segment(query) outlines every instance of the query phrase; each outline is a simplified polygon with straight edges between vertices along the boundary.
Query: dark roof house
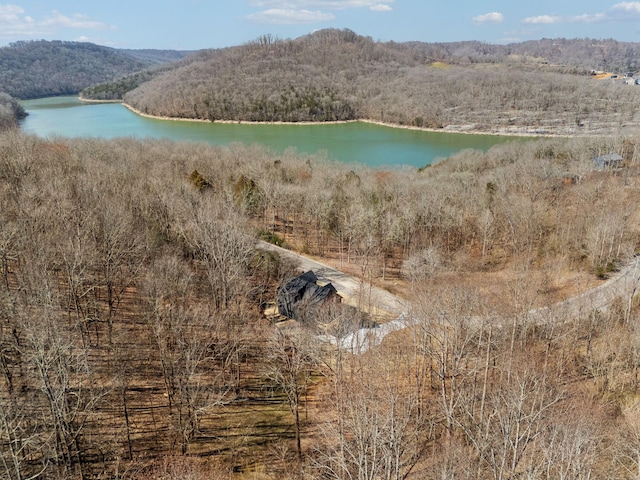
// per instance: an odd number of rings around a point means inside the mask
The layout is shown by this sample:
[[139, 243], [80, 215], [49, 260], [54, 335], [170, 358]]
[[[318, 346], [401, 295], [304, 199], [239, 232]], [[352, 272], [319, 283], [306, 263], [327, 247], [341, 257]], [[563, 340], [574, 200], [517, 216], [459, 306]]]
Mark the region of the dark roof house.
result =
[[279, 289], [277, 302], [279, 313], [287, 317], [303, 322], [310, 322], [320, 311], [327, 303], [341, 303], [341, 298], [331, 283], [321, 286], [317, 284], [318, 279], [312, 270], [292, 279], [286, 283]]

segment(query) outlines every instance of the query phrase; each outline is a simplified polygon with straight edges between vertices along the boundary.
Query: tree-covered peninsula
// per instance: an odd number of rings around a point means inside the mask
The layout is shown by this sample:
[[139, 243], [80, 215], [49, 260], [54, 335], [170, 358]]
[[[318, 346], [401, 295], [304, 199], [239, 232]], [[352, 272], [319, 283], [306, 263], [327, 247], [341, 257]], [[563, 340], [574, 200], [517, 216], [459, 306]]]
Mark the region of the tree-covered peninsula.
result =
[[636, 72], [638, 45], [613, 41], [573, 40], [544, 40], [507, 45], [490, 45], [479, 42], [432, 43], [410, 42], [379, 42], [347, 30], [321, 30], [296, 39], [282, 40], [266, 35], [244, 45], [222, 49], [201, 51], [157, 74], [133, 77], [126, 81], [83, 92], [86, 98], [123, 98], [126, 103], [145, 114], [189, 119], [269, 122], [338, 121], [364, 119], [405, 126], [519, 133], [561, 133], [602, 132], [638, 122], [633, 106], [640, 100], [640, 89], [619, 80], [597, 80], [591, 71]]
[[17, 126], [19, 120], [25, 118], [27, 114], [22, 106], [18, 101], [9, 95], [3, 92], [0, 92], [0, 131]]

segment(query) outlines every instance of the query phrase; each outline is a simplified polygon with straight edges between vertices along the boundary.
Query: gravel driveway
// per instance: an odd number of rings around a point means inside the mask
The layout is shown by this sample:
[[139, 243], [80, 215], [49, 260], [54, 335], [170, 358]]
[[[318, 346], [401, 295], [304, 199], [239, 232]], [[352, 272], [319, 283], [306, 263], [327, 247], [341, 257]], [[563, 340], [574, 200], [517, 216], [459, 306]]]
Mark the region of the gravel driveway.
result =
[[[362, 305], [371, 307], [369, 311], [384, 313], [394, 319], [375, 328], [364, 328], [343, 337], [323, 336], [322, 339], [356, 353], [361, 353], [381, 343], [385, 336], [392, 332], [405, 328], [411, 323], [408, 313], [410, 307], [409, 302], [387, 291], [365, 283], [359, 279], [321, 263], [307, 258], [292, 251], [264, 242], [260, 242], [260, 247], [269, 250], [274, 251], [299, 263], [303, 271], [313, 270], [321, 283], [332, 283], [346, 303], [356, 306]], [[621, 299], [625, 308], [630, 308], [630, 303], [640, 285], [640, 255], [635, 258], [606, 282], [594, 288], [556, 304], [531, 310], [529, 314], [529, 321], [542, 324], [555, 321], [562, 321], [589, 313], [596, 309], [604, 310], [617, 299]]]

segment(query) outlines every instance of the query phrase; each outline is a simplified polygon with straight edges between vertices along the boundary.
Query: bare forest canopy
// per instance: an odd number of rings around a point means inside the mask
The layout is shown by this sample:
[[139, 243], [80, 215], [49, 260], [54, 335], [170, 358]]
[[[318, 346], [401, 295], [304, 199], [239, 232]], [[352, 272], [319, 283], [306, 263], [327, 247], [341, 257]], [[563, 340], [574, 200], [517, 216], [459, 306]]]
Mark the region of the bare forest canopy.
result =
[[620, 83], [594, 81], [589, 74], [593, 69], [636, 73], [640, 45], [609, 40], [567, 39], [543, 40], [505, 45], [493, 45], [477, 42], [433, 43], [407, 42], [377, 42], [348, 30], [323, 30], [292, 40], [282, 40], [266, 35], [245, 45], [217, 50], [203, 50], [155, 75], [139, 76], [85, 90], [82, 95], [88, 98], [120, 98], [143, 113], [162, 116], [211, 120], [274, 121], [292, 122], [366, 119], [408, 126], [459, 129], [520, 131], [526, 127], [535, 128], [542, 133], [567, 133], [603, 131], [640, 122], [633, 107], [640, 101], [640, 90]]
[[27, 113], [17, 100], [4, 92], [0, 92], [0, 131], [13, 127], [17, 127], [20, 120], [26, 117]]
[[[528, 478], [635, 478], [639, 467], [638, 346], [638, 307], [626, 298], [608, 312], [586, 311], [538, 325], [528, 324], [528, 310], [558, 289], [564, 272], [576, 272], [605, 278], [638, 253], [640, 245], [640, 138], [545, 139], [499, 145], [486, 152], [466, 151], [430, 168], [384, 171], [332, 163], [317, 157], [271, 153], [257, 146], [222, 147], [162, 141], [77, 139], [48, 141], [13, 130], [0, 134], [0, 479], [210, 478], [319, 479], [370, 478], [513, 478], [525, 472]], [[328, 348], [318, 340], [319, 323], [285, 334], [266, 321], [261, 309], [276, 298], [277, 287], [294, 273], [291, 264], [256, 244], [258, 235], [321, 257], [332, 256], [367, 279], [389, 279], [404, 286], [400, 293], [416, 298], [409, 313], [416, 326], [361, 357]], [[617, 169], [598, 171], [592, 157], [617, 151], [626, 160]], [[325, 324], [340, 327], [352, 319], [328, 312]], [[475, 274], [494, 275], [493, 280], [462, 285]], [[487, 292], [492, 289], [504, 302], [498, 307]], [[375, 308], [374, 301], [359, 303], [361, 311]]]
[[5, 92], [16, 98], [24, 99], [60, 95], [76, 94], [86, 87], [102, 82], [114, 80], [143, 69], [175, 61], [185, 56], [188, 52], [157, 50], [120, 50], [84, 42], [50, 41], [22, 41], [0, 48], [0, 90]]

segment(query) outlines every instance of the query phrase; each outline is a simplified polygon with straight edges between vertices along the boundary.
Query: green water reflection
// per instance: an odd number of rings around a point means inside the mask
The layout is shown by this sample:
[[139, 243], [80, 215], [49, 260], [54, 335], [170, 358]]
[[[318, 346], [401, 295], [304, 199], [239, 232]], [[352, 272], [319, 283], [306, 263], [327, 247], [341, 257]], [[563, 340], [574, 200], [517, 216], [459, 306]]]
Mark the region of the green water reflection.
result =
[[305, 125], [241, 124], [190, 122], [151, 119], [139, 116], [117, 103], [87, 103], [79, 101], [76, 97], [55, 97], [21, 102], [29, 114], [22, 124], [23, 130], [47, 138], [58, 136], [113, 138], [117, 137], [156, 138], [165, 138], [178, 141], [202, 141], [218, 145], [226, 145], [236, 142], [248, 144], [261, 144], [277, 152], [293, 147], [299, 152], [308, 153], [322, 152], [332, 159], [344, 162], [360, 163], [374, 167], [387, 166], [423, 166], [467, 148], [486, 150], [496, 144], [511, 141], [514, 137], [483, 135], [474, 135], [428, 132], [386, 127], [362, 122], [339, 124]]

